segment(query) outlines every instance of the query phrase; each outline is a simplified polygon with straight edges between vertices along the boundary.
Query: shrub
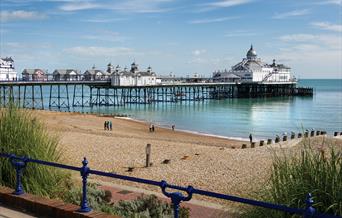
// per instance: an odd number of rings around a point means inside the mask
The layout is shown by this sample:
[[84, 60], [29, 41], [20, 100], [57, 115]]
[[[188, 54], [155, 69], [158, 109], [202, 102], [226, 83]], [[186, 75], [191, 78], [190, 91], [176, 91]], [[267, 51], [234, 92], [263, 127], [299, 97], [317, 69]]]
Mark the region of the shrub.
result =
[[[335, 146], [328, 146], [324, 149], [322, 148], [315, 148], [309, 145], [304, 144], [304, 148], [301, 149], [299, 157], [295, 155], [289, 156], [284, 154], [281, 156], [275, 156], [272, 169], [269, 186], [262, 191], [261, 200], [286, 205], [290, 207], [305, 208], [305, 198], [308, 193], [312, 193], [314, 202], [314, 206], [318, 212], [332, 214], [342, 216], [342, 210], [342, 152]], [[295, 217], [285, 213], [257, 207], [254, 207], [242, 216], [245, 217]]]
[[[109, 203], [106, 199], [106, 195], [105, 191], [97, 189], [97, 185], [93, 184], [89, 184], [87, 190], [88, 204], [92, 209], [112, 214], [118, 215], [123, 217], [146, 218], [152, 217], [153, 218], [164, 218], [173, 217], [173, 209], [171, 205], [158, 199], [156, 196], [152, 195], [145, 196], [143, 195], [132, 201], [120, 201], [113, 205]], [[74, 188], [67, 194], [64, 200], [67, 202], [75, 204], [79, 204], [81, 200], [82, 193], [81, 188]], [[189, 209], [181, 207], [179, 216], [182, 218], [189, 218]]]
[[[43, 124], [34, 117], [27, 111], [18, 109], [14, 106], [10, 104], [7, 108], [1, 109], [0, 120], [0, 148], [1, 152], [14, 154], [18, 156], [26, 156], [32, 158], [54, 162], [58, 162], [61, 153], [57, 150], [58, 138], [49, 136]], [[59, 197], [64, 193], [62, 192], [68, 188], [68, 176], [60, 170], [54, 168], [32, 163], [28, 163], [23, 172], [22, 183], [25, 191], [35, 194], [50, 197]], [[0, 184], [6, 186], [14, 188], [15, 184], [15, 170], [8, 160], [2, 159], [0, 162]]]

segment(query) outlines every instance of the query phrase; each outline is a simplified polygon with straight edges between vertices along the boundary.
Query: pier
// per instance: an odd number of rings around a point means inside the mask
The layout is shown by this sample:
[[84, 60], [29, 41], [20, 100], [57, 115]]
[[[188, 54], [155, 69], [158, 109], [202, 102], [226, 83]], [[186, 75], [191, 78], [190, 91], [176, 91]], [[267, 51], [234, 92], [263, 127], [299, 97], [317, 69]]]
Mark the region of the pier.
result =
[[261, 83], [248, 83], [226, 82], [219, 83], [211, 82], [181, 82], [142, 86], [112, 86], [110, 80], [76, 81], [52, 81], [8, 81], [0, 82], [0, 106], [5, 106], [12, 100], [20, 107], [24, 108], [35, 109], [65, 110], [70, 112], [70, 108], [101, 106], [108, 107], [124, 106], [130, 104], [150, 104], [164, 102], [205, 101], [209, 99], [248, 98], [273, 97], [286, 96], [313, 96], [313, 88], [305, 88], [297, 87], [295, 82]]

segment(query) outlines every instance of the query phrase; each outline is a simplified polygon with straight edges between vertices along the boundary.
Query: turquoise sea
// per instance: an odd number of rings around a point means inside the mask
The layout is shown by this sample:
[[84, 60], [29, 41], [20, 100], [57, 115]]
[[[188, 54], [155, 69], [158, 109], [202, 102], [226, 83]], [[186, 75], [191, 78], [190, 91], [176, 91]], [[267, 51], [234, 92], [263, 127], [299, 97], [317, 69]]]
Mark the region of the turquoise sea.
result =
[[100, 113], [118, 113], [127, 114], [132, 118], [157, 124], [162, 126], [169, 127], [173, 124], [176, 125], [176, 129], [226, 137], [239, 138], [247, 138], [251, 132], [257, 140], [282, 134], [285, 132], [301, 132], [306, 129], [325, 130], [330, 134], [334, 131], [342, 131], [342, 80], [307, 79], [299, 81], [299, 86], [306, 86], [315, 88], [315, 93], [313, 97], [286, 97], [254, 99], [240, 99], [212, 100], [203, 102], [179, 103], [161, 103], [150, 105], [132, 105], [119, 108], [100, 108], [95, 110]]

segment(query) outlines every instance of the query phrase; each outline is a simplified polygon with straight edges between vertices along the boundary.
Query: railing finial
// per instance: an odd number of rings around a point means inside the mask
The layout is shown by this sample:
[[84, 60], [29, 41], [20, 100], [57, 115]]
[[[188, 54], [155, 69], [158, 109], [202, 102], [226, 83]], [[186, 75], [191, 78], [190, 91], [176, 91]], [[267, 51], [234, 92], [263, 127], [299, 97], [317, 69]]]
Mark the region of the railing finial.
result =
[[88, 165], [88, 162], [85, 156], [82, 162], [82, 166], [83, 165], [80, 171], [80, 173], [82, 177], [82, 197], [80, 206], [81, 208], [77, 211], [82, 212], [90, 212], [91, 210], [92, 209], [88, 206], [87, 195], [87, 178], [89, 174], [90, 168], [86, 165]]
[[316, 209], [312, 206], [314, 202], [312, 198], [312, 194], [310, 193], [309, 192], [306, 198], [306, 206], [305, 211], [304, 218], [309, 218], [313, 217], [313, 214], [314, 216], [316, 210], [314, 210]]

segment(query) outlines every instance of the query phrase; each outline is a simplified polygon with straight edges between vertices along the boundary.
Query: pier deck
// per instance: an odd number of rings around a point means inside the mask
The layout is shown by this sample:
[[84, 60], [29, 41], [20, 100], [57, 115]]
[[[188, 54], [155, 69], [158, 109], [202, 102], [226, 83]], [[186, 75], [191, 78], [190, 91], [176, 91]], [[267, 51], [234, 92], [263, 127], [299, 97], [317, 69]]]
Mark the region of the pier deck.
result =
[[96, 81], [10, 81], [0, 82], [0, 106], [6, 106], [11, 99], [18, 105], [23, 108], [44, 109], [70, 110], [71, 107], [115, 106], [123, 106], [129, 104], [149, 104], [159, 102], [203, 101], [207, 99], [246, 98], [288, 96], [313, 96], [313, 88], [302, 88], [296, 87], [296, 82], [258, 83], [231, 83], [227, 82], [223, 83], [204, 82], [198, 83], [188, 83], [184, 82], [142, 86], [111, 86], [110, 80], [98, 80]]

